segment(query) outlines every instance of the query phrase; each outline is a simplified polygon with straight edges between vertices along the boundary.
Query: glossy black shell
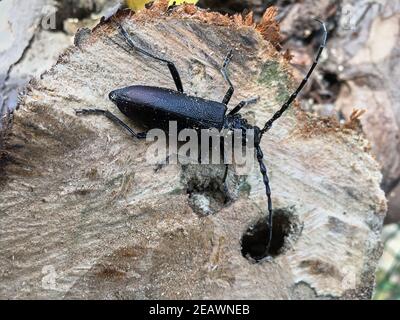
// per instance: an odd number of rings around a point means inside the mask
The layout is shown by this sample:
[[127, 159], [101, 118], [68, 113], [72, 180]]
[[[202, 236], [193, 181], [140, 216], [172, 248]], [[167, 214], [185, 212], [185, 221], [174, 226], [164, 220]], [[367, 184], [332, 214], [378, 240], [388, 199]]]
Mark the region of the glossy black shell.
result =
[[144, 86], [132, 86], [115, 90], [109, 94], [110, 99], [114, 102], [121, 112], [131, 119], [137, 119], [146, 126], [152, 128], [168, 128], [168, 121], [177, 121], [178, 125], [178, 129], [189, 128], [201, 129], [216, 128], [220, 131], [224, 125], [225, 115], [228, 108], [223, 104], [218, 102], [187, 95], [174, 90], [156, 87]]

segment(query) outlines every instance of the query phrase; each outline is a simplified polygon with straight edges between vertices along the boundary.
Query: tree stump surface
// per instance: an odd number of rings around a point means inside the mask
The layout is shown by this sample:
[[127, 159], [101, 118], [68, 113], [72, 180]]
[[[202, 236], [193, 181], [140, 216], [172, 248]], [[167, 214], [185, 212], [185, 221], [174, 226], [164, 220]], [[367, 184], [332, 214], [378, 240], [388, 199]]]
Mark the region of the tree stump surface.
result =
[[[103, 22], [92, 30], [83, 29], [76, 36], [75, 45], [67, 50], [52, 69], [31, 83], [13, 117], [13, 125], [3, 141], [0, 182], [0, 298], [43, 298], [66, 299], [84, 298], [131, 299], [155, 298], [174, 299], [326, 299], [370, 299], [373, 290], [375, 269], [381, 253], [380, 233], [386, 210], [386, 200], [380, 186], [381, 176], [378, 165], [368, 151], [368, 142], [349, 126], [341, 127], [330, 119], [313, 118], [294, 106], [274, 127], [261, 143], [269, 170], [275, 211], [274, 256], [258, 263], [243, 255], [242, 248], [252, 243], [249, 237], [242, 238], [251, 226], [266, 219], [265, 189], [257, 165], [249, 176], [239, 177], [231, 167], [227, 184], [236, 199], [226, 206], [213, 185], [220, 183], [223, 175], [223, 166], [203, 165], [169, 165], [160, 169], [146, 163], [145, 158], [149, 143], [132, 139], [104, 117], [76, 117], [75, 109], [94, 107], [110, 110], [141, 132], [141, 124], [127, 120], [108, 99], [109, 92], [117, 88], [137, 84], [174, 88], [167, 67], [132, 51], [128, 53], [115, 43], [124, 45], [112, 23]], [[275, 11], [269, 8], [260, 24], [255, 25], [250, 17], [230, 17], [202, 10], [190, 5], [182, 6], [166, 11], [165, 2], [157, 2], [153, 7], [134, 15], [123, 11], [115, 16], [141, 46], [175, 62], [180, 71], [186, 93], [221, 101], [227, 88], [219, 70], [226, 54], [233, 47], [234, 57], [229, 71], [236, 90], [231, 106], [246, 98], [260, 96], [258, 103], [243, 111], [249, 121], [260, 126], [278, 109], [295, 87], [287, 59], [275, 49], [279, 28], [274, 21]], [[257, 234], [252, 239], [259, 242]]]

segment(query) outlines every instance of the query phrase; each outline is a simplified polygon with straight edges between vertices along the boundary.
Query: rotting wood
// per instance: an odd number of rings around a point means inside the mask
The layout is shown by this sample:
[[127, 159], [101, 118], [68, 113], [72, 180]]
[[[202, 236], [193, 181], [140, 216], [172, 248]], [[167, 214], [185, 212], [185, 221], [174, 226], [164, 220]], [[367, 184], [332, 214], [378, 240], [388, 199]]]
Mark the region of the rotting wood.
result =
[[[134, 140], [105, 119], [91, 117], [77, 118], [73, 110], [93, 106], [109, 109], [123, 117], [108, 99], [110, 90], [133, 84], [148, 84], [172, 88], [173, 84], [165, 67], [134, 52], [127, 53], [110, 40], [118, 41], [117, 32], [110, 23], [103, 22], [91, 32], [84, 30], [77, 34], [74, 46], [61, 56], [56, 66], [31, 84], [14, 116], [13, 127], [7, 140], [3, 161], [0, 190], [0, 298], [200, 298], [252, 298], [256, 299], [309, 298], [342, 298], [369, 299], [373, 289], [375, 268], [381, 252], [380, 233], [387, 203], [379, 186], [381, 178], [378, 165], [368, 152], [365, 140], [355, 132], [330, 120], [313, 118], [295, 107], [274, 127], [262, 144], [270, 172], [275, 214], [277, 243], [281, 240], [273, 260], [256, 264], [243, 257], [241, 240], [247, 229], [266, 216], [266, 202], [262, 180], [257, 167], [248, 177], [236, 177], [232, 170], [229, 175], [229, 188], [238, 198], [226, 207], [210, 186], [222, 179], [223, 168], [216, 166], [167, 166], [158, 171], [144, 161], [149, 144]], [[256, 27], [248, 20], [204, 11], [188, 5], [167, 12], [163, 1], [136, 15], [121, 13], [117, 17], [141, 45], [176, 62], [188, 93], [221, 100], [227, 88], [219, 72], [224, 56], [233, 47], [236, 53], [229, 71], [237, 89], [232, 105], [245, 98], [260, 95], [260, 101], [245, 112], [247, 118], [260, 126], [280, 106], [294, 86], [287, 61], [270, 42], [278, 35], [258, 32], [275, 21], [264, 20]], [[201, 191], [187, 195], [188, 186], [194, 182]], [[212, 215], [203, 216], [204, 201], [209, 204]], [[130, 123], [137, 129], [141, 124]]]

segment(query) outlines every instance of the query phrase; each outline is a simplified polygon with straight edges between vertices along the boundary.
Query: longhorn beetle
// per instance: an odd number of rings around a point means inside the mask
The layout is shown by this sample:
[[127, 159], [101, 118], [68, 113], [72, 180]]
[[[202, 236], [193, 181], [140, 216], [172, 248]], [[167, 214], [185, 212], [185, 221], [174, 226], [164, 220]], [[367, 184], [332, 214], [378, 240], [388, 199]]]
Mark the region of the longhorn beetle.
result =
[[[322, 26], [323, 30], [323, 38], [313, 63], [306, 76], [296, 90], [273, 116], [267, 121], [262, 129], [251, 125], [239, 113], [240, 109], [255, 101], [251, 100], [242, 101], [228, 113], [227, 106], [235, 90], [227, 71], [228, 67], [233, 55], [233, 49], [229, 52], [223, 64], [221, 72], [229, 87], [222, 102], [208, 100], [185, 94], [179, 73], [173, 62], [159, 57], [137, 46], [121, 24], [115, 22], [121, 35], [130, 48], [167, 65], [174, 81], [177, 90], [173, 90], [159, 87], [136, 85], [115, 90], [109, 93], [109, 97], [116, 105], [124, 115], [131, 119], [138, 119], [153, 128], [175, 120], [180, 128], [187, 128], [206, 129], [215, 128], [219, 130], [225, 129], [232, 130], [238, 129], [243, 131], [243, 143], [246, 144], [245, 131], [253, 128], [255, 137], [254, 141], [256, 154], [266, 191], [268, 214], [268, 233], [265, 255], [269, 253], [272, 237], [273, 214], [270, 185], [266, 166], [263, 161], [263, 154], [260, 143], [263, 136], [291, 105], [302, 90], [316, 67], [327, 41], [327, 30], [324, 22], [316, 19]], [[132, 136], [138, 139], [146, 139], [146, 132], [137, 133], [121, 120], [107, 110], [93, 109], [76, 110], [77, 115], [104, 115], [113, 122], [127, 130]], [[226, 165], [223, 179], [224, 191], [227, 191], [226, 182], [228, 171], [228, 165]]]

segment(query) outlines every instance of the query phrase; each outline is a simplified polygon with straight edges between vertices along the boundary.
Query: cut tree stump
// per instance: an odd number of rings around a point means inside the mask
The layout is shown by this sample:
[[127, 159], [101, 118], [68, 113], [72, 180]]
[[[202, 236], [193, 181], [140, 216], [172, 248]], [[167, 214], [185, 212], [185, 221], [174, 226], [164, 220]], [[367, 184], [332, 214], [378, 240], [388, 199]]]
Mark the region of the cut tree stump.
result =
[[[126, 53], [115, 42], [124, 45], [112, 23], [104, 22], [91, 31], [85, 29], [76, 34], [75, 45], [61, 56], [56, 66], [31, 84], [14, 115], [13, 126], [8, 134], [1, 163], [0, 206], [0, 298], [53, 298], [57, 299], [92, 298], [122, 299], [164, 298], [168, 299], [193, 298], [305, 299], [340, 298], [369, 299], [373, 291], [375, 268], [381, 253], [380, 233], [386, 210], [386, 200], [380, 188], [381, 175], [377, 164], [368, 151], [368, 143], [348, 126], [342, 128], [332, 120], [312, 118], [295, 106], [279, 121], [262, 142], [272, 186], [275, 220], [272, 256], [258, 263], [250, 258], [265, 236], [266, 199], [262, 178], [257, 167], [248, 176], [237, 177], [233, 167], [229, 174], [229, 188], [236, 199], [226, 206], [212, 185], [220, 185], [224, 167], [208, 165], [170, 165], [160, 168], [145, 162], [146, 153], [151, 144], [133, 139], [106, 119], [91, 116], [78, 118], [73, 110], [93, 106], [111, 110], [139, 131], [143, 129], [140, 124], [127, 120], [107, 98], [111, 90], [134, 84], [174, 87], [167, 68], [135, 52]], [[261, 126], [282, 103], [295, 86], [286, 59], [271, 45], [279, 38], [274, 9], [270, 9], [258, 26], [249, 18], [229, 17], [188, 6], [181, 6], [167, 12], [164, 2], [157, 2], [154, 6], [135, 15], [121, 11], [116, 17], [142, 46], [175, 62], [181, 73], [185, 90], [190, 94], [221, 100], [227, 88], [219, 70], [225, 55], [234, 47], [234, 57], [229, 71], [237, 89], [231, 106], [246, 98], [260, 96], [258, 103], [246, 109], [243, 114], [253, 123]]]

